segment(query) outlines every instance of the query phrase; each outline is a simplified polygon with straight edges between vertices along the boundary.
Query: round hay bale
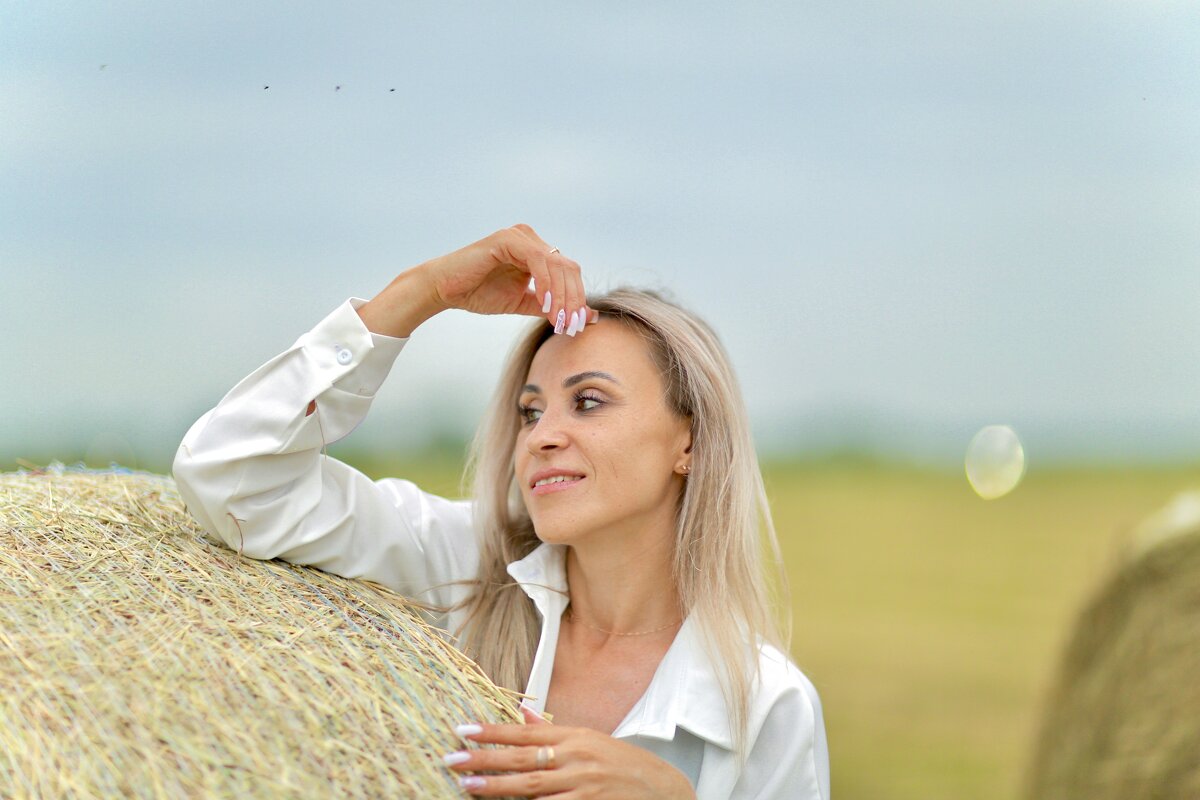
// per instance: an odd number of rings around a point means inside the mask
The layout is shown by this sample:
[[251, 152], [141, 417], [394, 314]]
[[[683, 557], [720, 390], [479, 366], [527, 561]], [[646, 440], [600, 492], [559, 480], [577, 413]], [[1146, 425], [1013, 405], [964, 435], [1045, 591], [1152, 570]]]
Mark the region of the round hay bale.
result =
[[452, 728], [466, 721], [518, 722], [517, 694], [498, 688], [396, 595], [383, 587], [288, 564], [250, 560], [208, 540], [189, 517], [170, 478], [158, 475], [66, 472], [0, 474], [0, 797], [335, 797], [462, 798], [456, 779], [444, 768], [441, 755], [463, 747]]
[[1200, 493], [1185, 493], [1137, 528], [1128, 553], [1077, 620], [1046, 707], [1028, 778], [1028, 796], [1037, 800], [1127, 800], [1132, 797], [1177, 800], [1200, 798]]

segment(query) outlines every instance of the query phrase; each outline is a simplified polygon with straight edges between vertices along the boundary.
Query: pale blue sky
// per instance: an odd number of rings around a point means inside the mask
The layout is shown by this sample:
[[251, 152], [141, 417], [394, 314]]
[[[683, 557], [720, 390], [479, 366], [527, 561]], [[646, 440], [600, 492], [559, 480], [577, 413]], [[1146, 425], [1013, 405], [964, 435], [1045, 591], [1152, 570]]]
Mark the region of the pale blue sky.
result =
[[[1196, 3], [561, 3], [469, 4], [169, 3], [0, 3], [0, 314], [7, 341], [0, 458], [73, 452], [101, 437], [127, 440], [143, 460], [167, 460], [188, 425], [245, 374], [286, 346], [347, 296], [373, 296], [398, 270], [522, 220], [583, 265], [594, 289], [629, 282], [667, 288], [714, 323], [733, 355], [763, 449], [810, 452], [846, 443], [953, 464], [980, 426], [1006, 422], [1022, 434], [1031, 460], [1079, 457], [1186, 457], [1200, 452], [1200, 13]], [[502, 355], [521, 321], [453, 313], [420, 328], [353, 443], [401, 447], [420, 442], [431, 426], [469, 431], [488, 396]]]

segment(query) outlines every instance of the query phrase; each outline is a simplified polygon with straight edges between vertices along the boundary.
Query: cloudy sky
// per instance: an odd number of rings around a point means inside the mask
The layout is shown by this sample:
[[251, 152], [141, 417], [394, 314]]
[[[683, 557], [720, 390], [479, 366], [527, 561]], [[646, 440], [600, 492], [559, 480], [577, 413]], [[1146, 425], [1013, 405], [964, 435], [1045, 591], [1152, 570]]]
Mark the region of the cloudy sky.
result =
[[[1194, 457], [1200, 450], [1200, 8], [1192, 2], [830, 3], [24, 3], [0, 0], [0, 326], [6, 333], [0, 463], [128, 445], [144, 464], [166, 461], [189, 424], [239, 380], [349, 296], [372, 297], [400, 270], [522, 221], [583, 265], [590, 289], [630, 283], [665, 288], [713, 322], [734, 358], [763, 449], [808, 452], [851, 446], [953, 464], [980, 426], [1005, 422], [1021, 433], [1030, 459]], [[482, 409], [519, 320], [448, 313], [419, 328], [382, 392], [358, 444], [416, 446], [433, 431], [468, 431]]]

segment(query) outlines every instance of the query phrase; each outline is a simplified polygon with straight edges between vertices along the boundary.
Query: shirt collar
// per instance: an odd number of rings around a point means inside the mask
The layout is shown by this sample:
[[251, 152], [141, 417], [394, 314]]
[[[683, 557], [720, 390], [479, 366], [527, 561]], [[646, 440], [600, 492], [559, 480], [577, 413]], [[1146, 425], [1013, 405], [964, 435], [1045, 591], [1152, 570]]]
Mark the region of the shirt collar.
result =
[[646, 692], [614, 733], [617, 738], [634, 735], [673, 741], [676, 727], [681, 728], [706, 741], [732, 751], [733, 742], [729, 716], [718, 677], [703, 641], [702, 633], [695, 616], [688, 616], [658, 668]]
[[[640, 736], [670, 741], [674, 738], [676, 727], [681, 728], [706, 741], [728, 750], [734, 747], [729, 716], [718, 676], [703, 641], [702, 633], [694, 617], [688, 616], [684, 622], [656, 671], [648, 688], [613, 734], [617, 738]], [[565, 564], [566, 546], [542, 543], [526, 557], [507, 566], [507, 571], [533, 601], [544, 618], [561, 615], [568, 601]]]
[[543, 542], [524, 558], [507, 565], [507, 571], [533, 601], [544, 619], [554, 613], [560, 616], [567, 603], [567, 585], [565, 564], [566, 546], [550, 544]]

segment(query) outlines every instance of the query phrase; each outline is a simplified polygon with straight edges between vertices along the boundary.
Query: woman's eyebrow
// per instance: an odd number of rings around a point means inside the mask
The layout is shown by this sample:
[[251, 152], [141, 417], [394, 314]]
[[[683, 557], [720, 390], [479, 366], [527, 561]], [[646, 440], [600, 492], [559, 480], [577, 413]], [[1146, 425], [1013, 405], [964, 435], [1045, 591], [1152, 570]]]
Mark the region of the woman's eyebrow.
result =
[[[571, 376], [565, 379], [561, 384], [564, 389], [569, 388], [585, 380], [590, 379], [597, 378], [609, 381], [620, 386], [621, 384], [615, 377], [608, 373], [600, 371], [585, 371]], [[532, 384], [527, 384], [522, 388], [522, 392], [541, 394], [540, 386]]]

